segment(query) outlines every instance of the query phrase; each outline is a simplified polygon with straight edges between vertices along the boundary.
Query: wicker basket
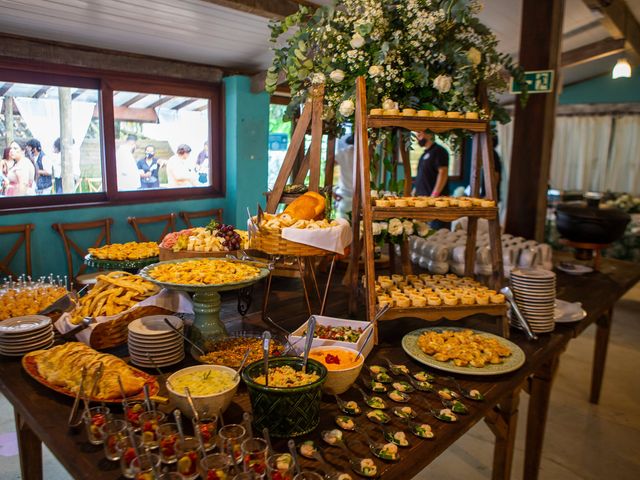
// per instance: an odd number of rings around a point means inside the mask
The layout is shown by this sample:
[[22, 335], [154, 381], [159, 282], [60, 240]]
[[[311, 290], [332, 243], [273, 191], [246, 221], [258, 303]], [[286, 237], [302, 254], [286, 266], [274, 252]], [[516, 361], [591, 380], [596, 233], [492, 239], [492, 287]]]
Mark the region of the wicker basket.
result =
[[95, 349], [107, 349], [127, 343], [129, 323], [139, 318], [150, 315], [173, 314], [173, 313], [163, 308], [156, 306], [143, 306], [131, 310], [109, 321], [100, 322], [91, 327], [90, 346]]
[[257, 230], [250, 234], [250, 248], [259, 250], [268, 254], [276, 255], [299, 256], [324, 256], [330, 253], [329, 251], [304, 244], [283, 239], [280, 233], [268, 232]]

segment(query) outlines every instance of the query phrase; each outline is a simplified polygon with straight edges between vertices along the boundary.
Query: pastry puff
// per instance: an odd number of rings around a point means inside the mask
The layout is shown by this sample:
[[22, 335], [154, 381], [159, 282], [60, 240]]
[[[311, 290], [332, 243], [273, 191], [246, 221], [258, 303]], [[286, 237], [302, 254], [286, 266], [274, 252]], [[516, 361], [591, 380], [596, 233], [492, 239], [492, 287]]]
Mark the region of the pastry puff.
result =
[[461, 296], [460, 299], [462, 305], [473, 305], [475, 302], [475, 298], [473, 295], [467, 294], [465, 294]]
[[455, 295], [451, 294], [445, 294], [443, 297], [445, 305], [452, 306], [454, 306], [458, 304], [458, 299]]
[[408, 205], [408, 201], [405, 199], [400, 199], [400, 198], [395, 200], [395, 207], [407, 207]]
[[381, 207], [389, 207], [390, 205], [390, 204], [389, 200], [385, 199], [376, 199], [375, 202], [376, 206]]
[[441, 305], [442, 301], [440, 297], [437, 295], [429, 295], [427, 299], [428, 304], [431, 306], [437, 306]]
[[505, 298], [503, 294], [492, 294], [494, 295], [490, 295], [490, 299], [491, 303], [497, 304], [501, 304], [505, 302]]
[[424, 296], [420, 295], [413, 295], [409, 298], [411, 298], [411, 303], [413, 307], [422, 307], [426, 306], [427, 300]]
[[489, 295], [488, 295], [484, 293], [479, 293], [475, 295], [475, 298], [478, 304], [481, 305], [487, 305], [489, 302]]
[[411, 302], [409, 298], [405, 296], [399, 297], [401, 296], [399, 296], [395, 298], [396, 306], [402, 308], [406, 308], [410, 306]]

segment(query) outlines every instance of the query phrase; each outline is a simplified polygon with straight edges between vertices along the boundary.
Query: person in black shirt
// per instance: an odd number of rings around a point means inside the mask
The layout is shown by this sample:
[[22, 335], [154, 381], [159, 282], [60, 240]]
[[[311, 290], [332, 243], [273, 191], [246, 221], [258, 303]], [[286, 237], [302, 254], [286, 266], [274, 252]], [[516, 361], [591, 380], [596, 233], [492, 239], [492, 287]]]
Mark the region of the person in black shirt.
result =
[[419, 145], [425, 148], [424, 152], [419, 161], [417, 175], [415, 181], [415, 187], [416, 195], [423, 196], [435, 196], [448, 195], [448, 178], [449, 156], [445, 148], [434, 142], [434, 135], [429, 131], [419, 132], [417, 137]]
[[155, 149], [153, 145], [147, 145], [145, 148], [145, 157], [137, 161], [137, 165], [140, 175], [141, 188], [143, 189], [160, 188], [158, 173], [159, 167], [158, 161], [155, 157]]

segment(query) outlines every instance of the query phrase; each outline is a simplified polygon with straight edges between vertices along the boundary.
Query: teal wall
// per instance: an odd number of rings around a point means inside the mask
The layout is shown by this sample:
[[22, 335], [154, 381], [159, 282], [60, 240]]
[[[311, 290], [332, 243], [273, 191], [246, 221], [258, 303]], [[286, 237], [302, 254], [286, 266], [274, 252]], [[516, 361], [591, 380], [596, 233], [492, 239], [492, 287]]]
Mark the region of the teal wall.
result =
[[559, 98], [559, 104], [611, 103], [619, 103], [640, 102], [640, 67], [633, 70], [631, 78], [624, 78], [612, 79], [610, 73], [596, 78], [565, 87]]
[[[67, 274], [63, 244], [59, 235], [50, 226], [55, 223], [80, 222], [111, 217], [114, 222], [112, 228], [112, 242], [127, 242], [135, 239], [133, 230], [126, 220], [128, 216], [150, 216], [182, 211], [196, 211], [217, 208], [224, 208], [224, 221], [246, 229], [246, 206], [255, 212], [257, 202], [264, 204], [264, 193], [267, 184], [268, 138], [268, 110], [269, 98], [266, 93], [254, 94], [250, 93], [250, 80], [246, 77], [236, 76], [225, 78], [226, 162], [226, 197], [207, 199], [180, 199], [170, 202], [151, 203], [111, 206], [74, 208], [50, 211], [0, 215], [0, 226], [31, 223], [36, 226], [32, 236], [32, 259], [34, 276], [49, 274], [63, 275]], [[72, 238], [82, 246], [91, 245], [97, 236], [97, 231], [72, 233]], [[2, 235], [0, 239], [0, 260], [4, 257], [15, 241], [16, 235]], [[24, 272], [24, 257], [20, 252], [11, 264], [13, 271]], [[151, 238], [158, 238], [163, 227], [150, 225], [142, 229]], [[182, 220], [178, 219], [178, 228], [184, 228]]]

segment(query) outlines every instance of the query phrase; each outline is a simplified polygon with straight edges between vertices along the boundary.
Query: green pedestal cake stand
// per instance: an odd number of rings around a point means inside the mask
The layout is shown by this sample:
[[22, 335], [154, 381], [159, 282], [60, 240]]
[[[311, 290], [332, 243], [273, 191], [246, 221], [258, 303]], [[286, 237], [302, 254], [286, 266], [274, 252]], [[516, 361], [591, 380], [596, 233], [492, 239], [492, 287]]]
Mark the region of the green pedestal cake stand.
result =
[[[191, 335], [191, 340], [206, 351], [206, 344], [228, 336], [226, 329], [220, 318], [221, 298], [219, 292], [241, 289], [249, 286], [268, 276], [270, 272], [265, 264], [247, 261], [235, 260], [223, 260], [232, 263], [239, 263], [254, 266], [259, 270], [258, 275], [246, 280], [234, 283], [199, 285], [170, 283], [158, 281], [148, 273], [159, 265], [186, 262], [201, 259], [191, 258], [160, 262], [150, 265], [142, 269], [139, 274], [144, 278], [164, 288], [193, 293], [193, 305], [195, 317]], [[203, 258], [201, 260], [217, 260]]]
[[99, 259], [88, 253], [84, 258], [84, 263], [88, 266], [100, 270], [120, 270], [132, 273], [137, 273], [142, 268], [148, 265], [153, 264], [158, 262], [158, 256], [143, 258], [144, 259], [122, 260], [117, 260]]

